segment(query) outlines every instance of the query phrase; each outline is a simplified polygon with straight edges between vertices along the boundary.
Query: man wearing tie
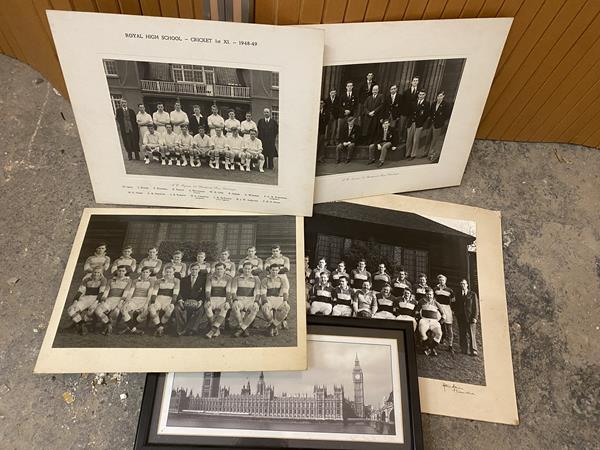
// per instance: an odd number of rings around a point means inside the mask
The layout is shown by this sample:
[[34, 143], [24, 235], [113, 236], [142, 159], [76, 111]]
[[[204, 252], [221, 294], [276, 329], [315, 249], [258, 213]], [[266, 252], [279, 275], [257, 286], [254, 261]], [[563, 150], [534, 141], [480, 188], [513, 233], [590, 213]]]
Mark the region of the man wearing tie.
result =
[[349, 116], [355, 116], [358, 103], [358, 99], [353, 91], [353, 82], [349, 80], [346, 84], [346, 89], [340, 100], [340, 106], [341, 112], [337, 122], [338, 143], [341, 131], [345, 124]]
[[399, 119], [401, 116], [401, 105], [400, 96], [398, 93], [397, 85], [392, 85], [390, 88], [390, 92], [388, 96], [386, 96], [385, 103], [385, 111], [384, 116], [390, 119], [390, 126], [395, 129], [397, 129]]
[[430, 114], [430, 118], [432, 125], [432, 137], [427, 156], [432, 161], [437, 162], [439, 159], [450, 114], [448, 104], [444, 101], [445, 91], [440, 91], [436, 98], [436, 102], [431, 107]]
[[420, 80], [418, 76], [414, 76], [411, 81], [410, 87], [403, 92], [402, 94], [400, 112], [401, 113], [400, 120], [399, 128], [401, 131], [401, 136], [399, 136], [402, 141], [406, 141], [406, 134], [405, 130], [409, 127], [406, 123], [410, 114], [411, 110], [413, 106], [417, 101], [418, 93], [418, 85]]
[[393, 149], [392, 144], [393, 134], [389, 119], [385, 119], [383, 122], [381, 127], [377, 134], [377, 137], [374, 143], [370, 144], [369, 149], [369, 159], [368, 163], [369, 165], [374, 163], [376, 158], [375, 154], [378, 150], [380, 153], [378, 167], [380, 167], [384, 164], [386, 157], [388, 151]]
[[336, 148], [336, 163], [340, 163], [345, 151], [346, 153], [345, 158], [345, 163], [349, 163], [352, 157], [356, 142], [360, 133], [360, 127], [355, 124], [355, 120], [353, 116], [349, 116], [346, 123], [340, 131], [339, 143]]
[[424, 90], [420, 90], [418, 94], [417, 101], [413, 106], [407, 120], [407, 137], [405, 158], [413, 159], [421, 156], [419, 151], [420, 139], [424, 124], [429, 116], [430, 108], [429, 104], [425, 101], [426, 93]]
[[259, 120], [257, 125], [258, 131], [258, 136], [262, 142], [263, 150], [263, 154], [265, 158], [265, 168], [270, 169], [274, 169], [274, 160], [278, 155], [276, 144], [278, 133], [278, 123], [271, 116], [271, 112], [269, 108], [264, 108], [264, 117]]
[[366, 76], [365, 83], [360, 87], [359, 98], [362, 104], [368, 97], [372, 95], [372, 88], [378, 84], [374, 79], [374, 74], [370, 71]]
[[129, 158], [127, 159], [132, 160], [134, 155], [136, 160], [140, 159], [139, 150], [140, 152], [139, 141], [139, 131], [136, 118], [136, 114], [133, 110], [128, 108], [126, 100], [122, 99], [120, 108], [117, 109], [115, 118], [118, 124], [122, 140]]
[[192, 335], [197, 332], [198, 328], [203, 317], [203, 307], [205, 291], [205, 286], [199, 274], [199, 263], [192, 263], [190, 267], [190, 275], [181, 279], [179, 293], [175, 308], [175, 313], [176, 327], [178, 336], [187, 335]]
[[192, 136], [196, 136], [199, 132], [199, 127], [203, 127], [205, 131], [207, 128], [207, 122], [205, 117], [201, 114], [201, 110], [199, 105], [193, 105], [193, 114], [190, 118], [189, 125], [189, 131]]
[[454, 311], [458, 323], [459, 331], [459, 342], [462, 353], [474, 356], [478, 356], [478, 352], [476, 338], [476, 326], [479, 313], [479, 304], [477, 295], [468, 288], [468, 283], [466, 279], [462, 279], [459, 284], [461, 290], [455, 298]]
[[372, 94], [364, 101], [363, 108], [363, 116], [361, 124], [362, 137], [368, 144], [375, 136], [379, 123], [380, 116], [383, 110], [384, 104], [383, 95], [379, 95], [379, 86], [375, 84], [372, 88]]
[[325, 135], [325, 142], [329, 145], [334, 145], [337, 143], [338, 131], [338, 121], [343, 115], [343, 111], [341, 110], [340, 99], [337, 95], [337, 89], [332, 89], [329, 94], [329, 95], [324, 101], [324, 109], [327, 117], [327, 121]]

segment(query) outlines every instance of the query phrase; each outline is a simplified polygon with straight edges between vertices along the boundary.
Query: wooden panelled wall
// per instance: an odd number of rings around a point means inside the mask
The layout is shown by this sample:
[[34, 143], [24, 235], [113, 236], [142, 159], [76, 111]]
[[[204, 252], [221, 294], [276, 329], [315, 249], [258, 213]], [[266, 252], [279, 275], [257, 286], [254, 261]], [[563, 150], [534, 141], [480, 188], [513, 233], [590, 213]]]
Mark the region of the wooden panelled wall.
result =
[[58, 9], [243, 21], [254, 16], [256, 23], [279, 24], [299, 24], [399, 20], [423, 20], [444, 18], [515, 17], [485, 109], [478, 133], [479, 138], [526, 141], [569, 142], [600, 148], [600, 21], [600, 0], [4, 0], [0, 13], [0, 51], [28, 63], [49, 79], [61, 92], [66, 93], [45, 15], [45, 9]]

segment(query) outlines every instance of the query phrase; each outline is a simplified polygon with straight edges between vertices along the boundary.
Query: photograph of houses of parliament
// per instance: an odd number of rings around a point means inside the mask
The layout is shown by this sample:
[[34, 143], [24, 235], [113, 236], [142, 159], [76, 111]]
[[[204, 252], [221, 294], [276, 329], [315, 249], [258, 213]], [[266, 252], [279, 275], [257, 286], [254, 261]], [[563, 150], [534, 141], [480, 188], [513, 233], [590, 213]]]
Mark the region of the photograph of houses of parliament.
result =
[[354, 365], [344, 376], [345, 381], [352, 379], [353, 387], [352, 397], [347, 397], [343, 384], [334, 384], [330, 387], [322, 384], [314, 384], [312, 394], [276, 391], [277, 379], [281, 376], [285, 377], [285, 373], [269, 373], [272, 383], [266, 383], [264, 372], [260, 372], [254, 391], [249, 380], [243, 384], [239, 393], [234, 393], [229, 387], [221, 385], [224, 377], [236, 374], [224, 374], [217, 372], [204, 372], [201, 393], [180, 386], [171, 390], [168, 424], [182, 426], [182, 421], [176, 416], [186, 416], [189, 420], [184, 420], [185, 426], [194, 426], [193, 415], [202, 424], [206, 416], [218, 417], [218, 422], [211, 422], [211, 426], [229, 428], [228, 419], [234, 419], [237, 428], [256, 428], [301, 431], [338, 432], [368, 434], [394, 434], [393, 396], [391, 391], [380, 405], [365, 405], [365, 380], [358, 355], [355, 355]]

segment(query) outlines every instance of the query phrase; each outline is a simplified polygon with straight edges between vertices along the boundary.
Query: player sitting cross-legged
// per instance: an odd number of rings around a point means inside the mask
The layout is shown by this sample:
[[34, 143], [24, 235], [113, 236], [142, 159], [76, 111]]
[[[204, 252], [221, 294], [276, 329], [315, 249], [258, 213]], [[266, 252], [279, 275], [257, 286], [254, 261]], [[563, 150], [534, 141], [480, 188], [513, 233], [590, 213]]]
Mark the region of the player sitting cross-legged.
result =
[[253, 264], [249, 261], [245, 261], [242, 266], [242, 273], [235, 277], [232, 282], [231, 289], [231, 293], [232, 303], [230, 317], [230, 324], [235, 331], [234, 337], [249, 336], [249, 328], [255, 319], [258, 312], [261, 292], [261, 283], [259, 278], [253, 274]]

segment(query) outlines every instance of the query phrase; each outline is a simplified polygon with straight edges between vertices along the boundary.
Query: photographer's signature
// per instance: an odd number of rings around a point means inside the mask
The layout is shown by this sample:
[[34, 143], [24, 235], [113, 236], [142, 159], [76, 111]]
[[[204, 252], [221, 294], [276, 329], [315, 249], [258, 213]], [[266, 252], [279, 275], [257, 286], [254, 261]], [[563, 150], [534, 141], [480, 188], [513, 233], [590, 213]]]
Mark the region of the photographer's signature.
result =
[[443, 385], [444, 392], [449, 391], [456, 393], [470, 395], [475, 395], [475, 393], [466, 390], [462, 387], [455, 384], [451, 384], [443, 383], [442, 387]]

